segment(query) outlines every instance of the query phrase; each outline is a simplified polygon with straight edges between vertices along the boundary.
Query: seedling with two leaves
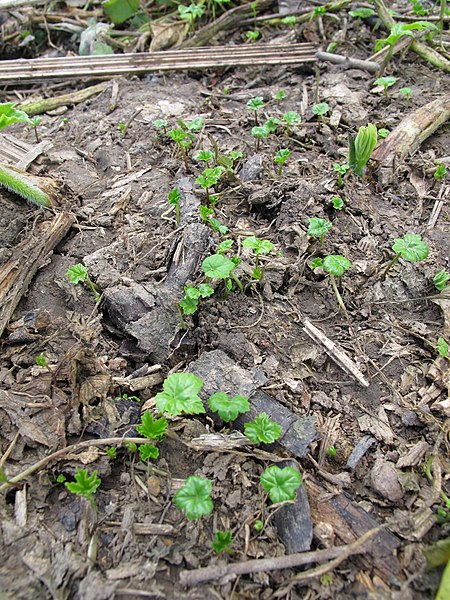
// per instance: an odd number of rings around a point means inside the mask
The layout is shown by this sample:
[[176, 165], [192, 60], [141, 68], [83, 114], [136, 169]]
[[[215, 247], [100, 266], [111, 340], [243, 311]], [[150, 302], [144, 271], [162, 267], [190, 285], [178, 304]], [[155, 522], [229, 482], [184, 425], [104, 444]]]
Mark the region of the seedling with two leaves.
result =
[[433, 283], [436, 289], [440, 292], [447, 288], [449, 286], [450, 278], [450, 273], [444, 269], [436, 273], [436, 274], [433, 278]]
[[66, 275], [69, 279], [71, 284], [76, 285], [80, 283], [85, 283], [93, 293], [96, 302], [99, 302], [101, 296], [98, 291], [97, 287], [92, 281], [89, 276], [87, 267], [80, 263], [78, 263], [71, 267], [67, 270]]
[[321, 103], [318, 103], [314, 104], [311, 110], [313, 114], [317, 116], [319, 128], [320, 128], [322, 121], [322, 117], [328, 113], [330, 109], [329, 105], [325, 102]]
[[388, 95], [387, 90], [395, 84], [398, 80], [398, 78], [391, 76], [385, 76], [379, 78], [375, 80], [374, 85], [377, 86], [382, 86], [384, 95], [387, 99]]
[[395, 239], [391, 249], [396, 253], [392, 260], [390, 261], [385, 270], [382, 277], [384, 278], [396, 262], [401, 258], [409, 262], [419, 262], [426, 259], [429, 253], [429, 248], [422, 238], [419, 234], [408, 233], [403, 236], [404, 237]]
[[248, 101], [246, 105], [248, 110], [252, 111], [254, 114], [255, 125], [258, 126], [258, 111], [265, 106], [263, 97], [259, 96], [255, 96], [257, 97], [252, 98]]
[[203, 260], [201, 267], [204, 274], [207, 278], [213, 280], [217, 279], [224, 280], [227, 290], [230, 291], [233, 289], [233, 284], [232, 279], [237, 285], [242, 293], [243, 289], [243, 286], [241, 282], [234, 272], [237, 263], [219, 253], [210, 256]]
[[203, 283], [197, 287], [189, 285], [184, 287], [185, 296], [180, 300], [179, 304], [183, 314], [187, 315], [194, 314], [198, 309], [200, 300], [203, 298], [208, 298], [214, 293], [214, 289], [207, 283]]
[[95, 513], [97, 513], [97, 509], [94, 497], [101, 483], [101, 479], [97, 476], [97, 472], [95, 469], [90, 476], [87, 469], [81, 469], [77, 468], [74, 476], [75, 482], [65, 482], [64, 485], [70, 492], [87, 500], [91, 505]]
[[274, 158], [274, 162], [279, 165], [278, 168], [278, 175], [281, 176], [282, 172], [282, 170], [286, 161], [291, 155], [291, 154], [290, 150], [286, 148], [281, 148], [283, 149], [278, 150]]
[[321, 218], [316, 217], [308, 218], [308, 227], [307, 234], [312, 237], [318, 237], [322, 245], [324, 240], [324, 236], [332, 229], [332, 224], [329, 220]]
[[255, 256], [255, 266], [251, 274], [252, 278], [256, 279], [257, 281], [261, 281], [263, 277], [264, 273], [264, 269], [261, 269], [259, 261], [260, 254], [261, 255], [269, 254], [274, 248], [274, 244], [268, 240], [260, 239], [254, 236], [249, 237], [244, 239], [242, 243], [243, 248], [252, 250]]
[[330, 281], [337, 300], [340, 307], [348, 317], [348, 314], [344, 303], [336, 283], [336, 277], [341, 278], [345, 271], [347, 271], [352, 265], [351, 261], [345, 257], [340, 255], [327, 255], [324, 259], [318, 258], [314, 259], [311, 263], [311, 268], [316, 269], [314, 268], [322, 267], [324, 271], [328, 273], [330, 277]]
[[221, 166], [217, 166], [213, 168], [205, 168], [202, 173], [198, 176], [196, 180], [196, 184], [200, 185], [205, 191], [207, 196], [207, 200], [209, 203], [210, 195], [210, 189], [215, 187], [225, 170], [225, 168]]

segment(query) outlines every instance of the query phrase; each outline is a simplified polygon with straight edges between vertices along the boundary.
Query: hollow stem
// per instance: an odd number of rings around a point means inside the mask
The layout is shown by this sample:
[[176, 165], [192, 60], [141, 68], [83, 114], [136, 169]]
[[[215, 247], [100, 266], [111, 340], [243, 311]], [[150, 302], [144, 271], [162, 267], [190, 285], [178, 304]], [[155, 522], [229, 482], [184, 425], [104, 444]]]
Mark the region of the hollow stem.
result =
[[384, 279], [394, 264], [399, 260], [400, 256], [400, 254], [396, 254], [394, 257], [387, 266], [382, 276]]
[[349, 316], [342, 298], [337, 287], [334, 275], [330, 274], [330, 279], [332, 287], [339, 305], [347, 317]]

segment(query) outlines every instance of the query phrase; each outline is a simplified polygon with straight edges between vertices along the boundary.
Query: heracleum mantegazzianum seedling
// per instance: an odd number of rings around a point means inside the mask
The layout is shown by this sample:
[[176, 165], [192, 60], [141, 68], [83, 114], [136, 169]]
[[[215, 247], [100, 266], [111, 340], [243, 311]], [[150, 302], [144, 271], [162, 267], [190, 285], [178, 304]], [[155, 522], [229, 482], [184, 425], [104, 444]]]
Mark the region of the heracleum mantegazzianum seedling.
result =
[[360, 177], [363, 177], [365, 172], [367, 163], [369, 160], [377, 142], [377, 130], [376, 125], [371, 124], [359, 128], [358, 133], [355, 138], [351, 137], [349, 139], [349, 158], [348, 163], [355, 174]]
[[329, 232], [332, 228], [332, 224], [329, 220], [321, 218], [316, 217], [308, 218], [308, 226], [307, 235], [314, 237], [318, 237], [321, 243], [323, 243], [325, 234]]
[[177, 144], [181, 151], [185, 166], [187, 171], [189, 167], [187, 159], [187, 152], [189, 148], [192, 144], [195, 137], [193, 133], [189, 131], [185, 131], [180, 128], [174, 128], [167, 132], [168, 137], [170, 138]]
[[395, 84], [398, 80], [398, 78], [391, 76], [385, 76], [379, 78], [375, 80], [374, 85], [377, 86], [382, 86], [385, 97], [387, 98], [388, 96], [387, 90]]
[[69, 279], [71, 284], [76, 285], [80, 283], [85, 283], [89, 287], [93, 294], [97, 303], [100, 299], [100, 293], [99, 293], [96, 285], [92, 281], [89, 276], [87, 267], [80, 263], [79, 263], [67, 269], [66, 275]]
[[194, 314], [198, 309], [200, 299], [210, 297], [214, 293], [214, 289], [207, 283], [203, 283], [197, 287], [189, 285], [184, 287], [185, 294], [179, 303], [182, 312], [186, 315]]
[[282, 429], [280, 425], [274, 421], [270, 419], [268, 415], [264, 412], [255, 418], [255, 419], [244, 424], [244, 435], [255, 444], [262, 443], [270, 444], [280, 438]]
[[352, 265], [351, 261], [345, 257], [340, 255], [328, 255], [323, 260], [319, 258], [314, 259], [312, 268], [322, 267], [324, 271], [328, 273], [330, 277], [330, 281], [337, 300], [340, 307], [348, 317], [348, 314], [344, 303], [337, 286], [335, 278], [337, 277], [341, 278], [344, 272], [348, 270]]
[[224, 392], [217, 392], [212, 394], [208, 401], [208, 406], [213, 412], [217, 412], [222, 421], [227, 422], [235, 421], [239, 414], [244, 414], [250, 410], [250, 405], [248, 399], [242, 395], [238, 394], [230, 398], [228, 394]]
[[181, 193], [179, 189], [180, 188], [175, 187], [169, 192], [168, 197], [169, 204], [175, 207], [175, 217], [176, 225], [179, 226], [180, 224], [180, 205]]
[[187, 478], [184, 485], [175, 495], [173, 500], [174, 504], [184, 512], [188, 521], [194, 521], [199, 519], [203, 516], [209, 515], [213, 510], [213, 502], [210, 495], [212, 488], [211, 482], [207, 479], [192, 475]]
[[201, 174], [196, 178], [196, 183], [204, 189], [206, 193], [208, 202], [210, 197], [209, 192], [210, 189], [215, 187], [225, 170], [225, 168], [221, 166], [218, 166], [213, 168], [205, 168]]
[[404, 237], [395, 239], [391, 249], [396, 253], [394, 257], [390, 262], [383, 273], [383, 277], [385, 277], [395, 263], [401, 258], [409, 262], [419, 262], [426, 259], [428, 257], [429, 249], [428, 245], [423, 240], [419, 234], [408, 233], [403, 236]]
[[440, 292], [447, 288], [449, 286], [450, 278], [450, 273], [444, 269], [436, 273], [436, 274], [433, 278], [433, 283], [436, 289]]
[[258, 125], [258, 116], [257, 114], [259, 110], [265, 105], [263, 97], [258, 96], [249, 100], [246, 105], [248, 110], [252, 111], [254, 113], [255, 125]]
[[81, 469], [77, 468], [74, 476], [75, 482], [65, 482], [64, 485], [70, 492], [87, 500], [91, 505], [96, 515], [97, 513], [97, 507], [94, 498], [96, 492], [101, 483], [101, 479], [97, 476], [97, 472], [95, 469], [90, 476], [87, 469]]
[[311, 110], [313, 114], [317, 116], [319, 128], [322, 122], [322, 117], [329, 112], [330, 108], [328, 104], [325, 102], [321, 103], [314, 104]]
[[[166, 417], [161, 417], [155, 420], [149, 410], [147, 411], [141, 416], [141, 425], [137, 425], [136, 428], [139, 434], [149, 439], [149, 440], [158, 441], [163, 440], [166, 434], [168, 423]], [[159, 454], [158, 448], [152, 444], [141, 444], [139, 447], [140, 456], [142, 461], [154, 460], [158, 458]]]
[[259, 256], [267, 254], [271, 252], [274, 248], [274, 244], [268, 240], [261, 239], [251, 236], [243, 240], [242, 247], [248, 249], [252, 250], [255, 256], [255, 266], [252, 272], [252, 277], [260, 282], [262, 280], [264, 273], [264, 269], [261, 269], [259, 263]]
[[189, 373], [173, 373], [166, 378], [163, 384], [163, 392], [158, 393], [155, 397], [155, 403], [157, 408], [160, 413], [166, 413], [171, 416], [178, 416], [182, 414], [201, 414], [206, 412], [203, 403], [198, 394], [203, 385], [203, 381], [198, 377]]
[[229, 290], [233, 287], [228, 283], [231, 277], [238, 286], [241, 292], [244, 289], [239, 279], [234, 272], [236, 265], [233, 261], [220, 254], [214, 254], [204, 259], [201, 266], [202, 270], [206, 277], [213, 280], [216, 279], [221, 279], [225, 281], [227, 290]]
[[258, 151], [260, 146], [260, 140], [268, 137], [270, 133], [269, 129], [265, 126], [261, 126], [256, 126], [252, 127], [251, 131], [251, 135], [255, 138], [255, 151]]
[[292, 467], [288, 466], [281, 468], [275, 465], [273, 465], [265, 469], [260, 478], [260, 482], [262, 487], [269, 495], [271, 502], [275, 504], [292, 500], [294, 500], [298, 489], [302, 483], [302, 477], [298, 470]]
[[343, 183], [343, 178], [347, 172], [350, 168], [350, 165], [347, 163], [334, 163], [333, 165], [333, 169], [338, 175], [337, 185], [339, 189], [342, 187]]
[[278, 175], [281, 176], [282, 172], [282, 170], [286, 161], [291, 155], [291, 154], [290, 150], [286, 148], [281, 148], [283, 149], [278, 150], [274, 158], [274, 162], [279, 165], [278, 170]]
[[291, 135], [292, 129], [295, 125], [301, 124], [301, 116], [297, 112], [293, 111], [289, 111], [285, 113], [282, 118], [282, 121], [285, 125], [285, 135]]

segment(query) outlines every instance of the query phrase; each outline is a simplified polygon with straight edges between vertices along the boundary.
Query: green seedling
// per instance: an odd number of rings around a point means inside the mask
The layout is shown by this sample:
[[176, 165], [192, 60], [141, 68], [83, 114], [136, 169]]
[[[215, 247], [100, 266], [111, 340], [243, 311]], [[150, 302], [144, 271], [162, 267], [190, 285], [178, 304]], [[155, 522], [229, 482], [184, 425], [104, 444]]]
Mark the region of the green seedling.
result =
[[212, 394], [208, 401], [208, 405], [213, 412], [217, 412], [222, 421], [227, 422], [235, 421], [239, 414], [244, 414], [250, 410], [250, 405], [248, 399], [240, 394], [236, 395], [231, 398], [224, 392], [217, 392]]
[[117, 128], [122, 136], [125, 137], [127, 129], [127, 127], [126, 123], [122, 122], [119, 122], [117, 126]]
[[241, 151], [230, 151], [229, 153], [230, 157], [233, 161], [237, 161], [239, 159], [243, 157], [243, 152]]
[[376, 14], [374, 10], [370, 8], [358, 8], [353, 10], [349, 11], [349, 15], [354, 18], [361, 19], [369, 18], [370, 17], [375, 15]]
[[277, 102], [280, 102], [286, 99], [287, 95], [285, 91], [283, 90], [278, 90], [273, 97]]
[[43, 352], [40, 353], [40, 354], [36, 356], [35, 360], [37, 365], [41, 367], [48, 368], [48, 363], [46, 357], [45, 357]]
[[216, 554], [219, 554], [225, 551], [225, 552], [229, 553], [231, 552], [230, 547], [232, 543], [232, 532], [228, 530], [223, 532], [221, 531], [216, 531], [214, 540], [212, 542], [212, 547]]
[[197, 18], [201, 18], [204, 13], [204, 8], [199, 4], [192, 3], [188, 6], [178, 5], [178, 12], [181, 19], [187, 21], [189, 24], [189, 28], [192, 32], [194, 29], [194, 23]]
[[59, 474], [56, 479], [57, 484], [58, 483], [62, 483], [66, 482], [67, 479], [65, 475], [63, 474]]
[[179, 226], [180, 224], [180, 205], [181, 193], [179, 189], [180, 188], [175, 187], [169, 192], [168, 197], [169, 204], [175, 207], [175, 217], [176, 225]]
[[260, 482], [262, 487], [269, 495], [271, 501], [273, 504], [294, 500], [298, 489], [302, 483], [302, 477], [298, 470], [292, 467], [288, 466], [281, 468], [275, 465], [273, 465], [265, 469], [260, 478]]
[[205, 283], [199, 285], [198, 288], [189, 285], [184, 287], [185, 294], [183, 298], [181, 299], [179, 304], [182, 311], [184, 315], [194, 314], [198, 309], [200, 299], [210, 297], [214, 293], [214, 289], [210, 286]]
[[221, 254], [213, 254], [202, 261], [202, 270], [206, 277], [210, 279], [221, 279], [225, 281], [227, 289], [228, 291], [232, 287], [229, 282], [230, 278], [234, 280], [242, 293], [243, 287], [240, 281], [233, 271], [236, 266], [235, 262], [227, 258]]
[[444, 338], [440, 337], [439, 337], [436, 344], [435, 351], [441, 356], [445, 358], [449, 358], [449, 345]]
[[381, 86], [383, 87], [383, 91], [386, 98], [388, 97], [387, 90], [395, 84], [398, 80], [398, 78], [390, 76], [388, 77], [381, 77], [375, 80], [374, 85], [377, 86]]
[[141, 460], [144, 462], [151, 460], [156, 460], [159, 456], [159, 449], [151, 444], [140, 444], [138, 448]]
[[264, 411], [253, 420], [244, 424], [244, 433], [247, 438], [255, 444], [262, 443], [270, 444], [280, 438], [282, 429], [280, 425], [274, 421], [271, 420], [267, 414]]
[[399, 89], [399, 92], [406, 98], [406, 102], [407, 108], [409, 108], [412, 95], [413, 95], [413, 91], [411, 88], [407, 87], [404, 87]]
[[251, 135], [256, 138], [255, 139], [255, 150], [258, 151], [260, 146], [260, 140], [264, 138], [267, 138], [270, 132], [268, 128], [264, 126], [254, 126], [251, 130]]
[[257, 41], [260, 36], [261, 35], [259, 30], [250, 30], [245, 33], [245, 36], [248, 40], [253, 41]]
[[185, 513], [186, 517], [189, 521], [195, 521], [202, 517], [211, 514], [213, 507], [213, 503], [210, 495], [212, 488], [211, 482], [207, 479], [192, 475], [187, 478], [184, 486], [175, 494], [173, 503]]
[[257, 114], [260, 109], [264, 106], [264, 101], [262, 97], [258, 96], [249, 100], [246, 105], [248, 110], [252, 111], [254, 113], [255, 125], [258, 125], [258, 116]]
[[71, 267], [67, 270], [66, 275], [69, 279], [71, 284], [76, 285], [80, 283], [85, 283], [89, 287], [93, 294], [96, 302], [100, 301], [100, 293], [99, 293], [96, 285], [92, 281], [89, 276], [87, 267], [80, 263], [78, 263]]
[[116, 460], [117, 458], [117, 448], [115, 447], [107, 447], [106, 449], [106, 453], [109, 459], [112, 460]]
[[274, 248], [274, 244], [268, 240], [261, 239], [251, 236], [243, 240], [242, 247], [248, 249], [252, 250], [255, 256], [255, 266], [251, 274], [254, 279], [261, 281], [263, 277], [264, 273], [264, 269], [261, 269], [259, 263], [259, 256], [267, 254], [271, 252]]
[[204, 382], [198, 377], [189, 373], [173, 373], [166, 378], [163, 384], [163, 392], [158, 393], [155, 397], [155, 403], [157, 408], [160, 413], [166, 413], [171, 416], [178, 416], [182, 414], [198, 414], [205, 413], [205, 409], [201, 400], [198, 395], [198, 393], [202, 387]]
[[168, 125], [169, 124], [167, 120], [163, 119], [156, 119], [153, 123], [154, 127], [157, 129], [163, 129], [164, 132], [166, 132], [166, 129]]
[[336, 446], [331, 445], [328, 449], [327, 453], [329, 458], [333, 460], [334, 459], [336, 458], [337, 453], [335, 447]]
[[128, 453], [133, 454], [135, 454], [137, 451], [137, 444], [134, 442], [125, 441], [124, 444], [125, 447]]
[[333, 166], [333, 170], [338, 174], [338, 178], [337, 183], [338, 188], [341, 188], [343, 184], [343, 178], [347, 172], [350, 168], [350, 165], [347, 163], [339, 164], [341, 163], [334, 163]]
[[385, 277], [395, 263], [401, 258], [409, 262], [419, 262], [426, 259], [428, 257], [429, 249], [428, 245], [424, 242], [419, 234], [405, 234], [403, 238], [399, 238], [395, 239], [391, 249], [396, 253], [394, 257], [390, 262], [384, 272], [382, 277]]
[[0, 130], [4, 128], [12, 125], [19, 122], [25, 123], [33, 126], [33, 121], [25, 112], [15, 108], [16, 103], [11, 102], [0, 104]]
[[101, 479], [97, 476], [97, 472], [95, 469], [90, 476], [87, 470], [77, 468], [74, 476], [75, 482], [65, 482], [64, 485], [70, 492], [87, 500], [95, 507], [95, 503], [93, 498], [97, 490], [101, 483]]
[[208, 150], [201, 150], [196, 154], [194, 158], [198, 161], [205, 162], [208, 167], [209, 163], [214, 159], [214, 154], [212, 151]]
[[207, 196], [208, 203], [210, 198], [209, 190], [217, 185], [218, 181], [226, 169], [222, 166], [218, 166], [213, 168], [205, 168], [203, 172], [198, 176], [196, 180], [196, 184], [200, 185], [205, 191]]
[[187, 121], [179, 120], [178, 123], [181, 127], [183, 127], [189, 131], [194, 132], [199, 132], [203, 128], [204, 122], [204, 118], [200, 116], [199, 116]]
[[283, 114], [282, 120], [285, 124], [285, 134], [290, 135], [292, 127], [299, 124], [301, 121], [301, 117], [297, 112], [293, 111], [289, 111]]
[[129, 395], [125, 393], [124, 393], [119, 396], [117, 396], [113, 399], [116, 401], [124, 400], [125, 401], [130, 401], [139, 403], [141, 401], [140, 398], [134, 395]]
[[220, 254], [224, 254], [230, 251], [234, 245], [234, 241], [231, 239], [226, 239], [228, 240], [224, 240], [218, 244], [217, 248], [217, 252]]
[[431, 9], [425, 8], [423, 4], [419, 1], [413, 1], [412, 3], [412, 7], [413, 13], [417, 16], [427, 16], [431, 13]]
[[322, 117], [330, 111], [330, 109], [329, 105], [325, 102], [321, 103], [318, 103], [314, 104], [311, 110], [313, 114], [317, 116], [319, 126], [321, 125], [322, 121]]
[[167, 132], [168, 137], [173, 140], [177, 144], [181, 151], [183, 159], [185, 163], [186, 170], [188, 170], [187, 154], [188, 148], [192, 145], [195, 135], [189, 131], [185, 131], [180, 128], [174, 128]]
[[436, 273], [436, 274], [433, 278], [433, 283], [436, 289], [440, 292], [447, 288], [449, 284], [450, 278], [450, 273], [449, 273], [444, 269]]
[[291, 26], [295, 26], [297, 23], [297, 17], [294, 15], [289, 15], [281, 19], [281, 23], [284, 25]]
[[438, 182], [445, 180], [447, 176], [447, 170], [446, 165], [442, 164], [438, 164], [440, 165], [437, 165], [433, 175], [435, 181]]
[[322, 267], [324, 271], [328, 273], [330, 277], [330, 281], [337, 300], [340, 307], [348, 317], [348, 314], [344, 303], [338, 289], [335, 278], [337, 277], [341, 278], [344, 272], [348, 270], [353, 265], [346, 257], [339, 255], [328, 255], [323, 260], [319, 258], [311, 262], [311, 268], [315, 268]]
[[40, 124], [41, 124], [42, 120], [42, 118], [38, 116], [35, 116], [30, 119], [32, 125], [34, 129], [35, 137], [36, 142], [38, 143], [40, 142], [37, 129]]
[[384, 62], [385, 65], [391, 60], [393, 53], [394, 45], [404, 36], [412, 37], [414, 35], [414, 31], [422, 31], [426, 29], [430, 31], [436, 30], [436, 26], [429, 22], [425, 21], [417, 21], [409, 24], [401, 23], [394, 23], [391, 28], [389, 35], [386, 39], [377, 40], [375, 47], [375, 51], [377, 52], [386, 46], [388, 46], [389, 50]]
[[333, 196], [335, 197], [331, 198], [331, 202], [334, 209], [339, 211], [343, 209], [344, 207], [344, 203], [343, 199], [339, 196]]
[[263, 530], [264, 526], [264, 524], [262, 520], [258, 519], [253, 523], [253, 529], [258, 533], [259, 533]]
[[326, 7], [324, 6], [315, 6], [313, 12], [313, 17], [320, 17], [325, 15], [326, 13]]
[[281, 175], [284, 164], [291, 154], [290, 150], [286, 148], [285, 148], [278, 150], [274, 158], [274, 162], [279, 165], [278, 170], [278, 175]]
[[356, 175], [363, 178], [365, 172], [367, 163], [370, 158], [377, 141], [377, 130], [374, 124], [369, 124], [365, 127], [363, 126], [359, 128], [357, 136], [355, 138], [351, 137], [349, 139], [349, 158], [348, 163]]
[[380, 139], [384, 139], [388, 136], [390, 132], [388, 129], [384, 128], [380, 128], [379, 130], [378, 128], [378, 136]]
[[167, 430], [168, 423], [166, 417], [161, 417], [157, 419], [154, 419], [150, 411], [147, 410], [142, 416], [141, 425], [137, 425], [136, 428], [139, 434], [151, 440], [161, 440], [165, 437]]
[[325, 234], [329, 232], [332, 228], [332, 224], [329, 220], [315, 217], [311, 217], [313, 218], [308, 218], [308, 226], [307, 235], [314, 237], [318, 237], [321, 243], [323, 243]]

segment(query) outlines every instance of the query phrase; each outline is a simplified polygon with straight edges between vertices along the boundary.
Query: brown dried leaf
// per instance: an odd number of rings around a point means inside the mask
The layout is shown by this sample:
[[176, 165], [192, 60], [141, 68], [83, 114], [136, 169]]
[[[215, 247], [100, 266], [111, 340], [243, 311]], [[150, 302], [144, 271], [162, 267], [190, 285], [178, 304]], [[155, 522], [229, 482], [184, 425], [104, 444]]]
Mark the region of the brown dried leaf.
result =
[[93, 398], [98, 398], [102, 399], [106, 397], [111, 385], [111, 377], [107, 374], [97, 374], [86, 379], [82, 384], [80, 388], [79, 395], [80, 402], [87, 405]]
[[151, 22], [150, 27], [153, 38], [151, 42], [149, 50], [153, 52], [166, 49], [182, 42], [186, 38], [187, 30], [186, 23], [181, 23], [183, 22], [166, 24], [155, 22]]

